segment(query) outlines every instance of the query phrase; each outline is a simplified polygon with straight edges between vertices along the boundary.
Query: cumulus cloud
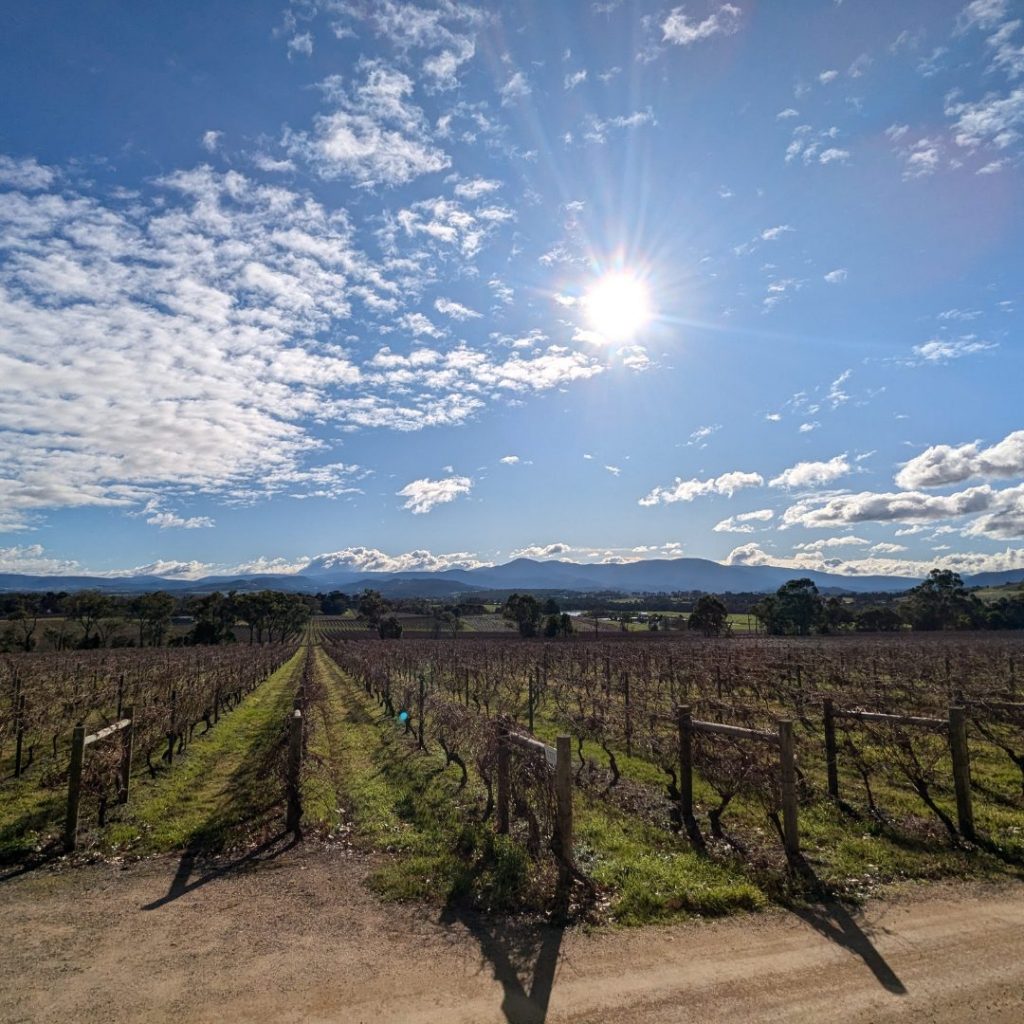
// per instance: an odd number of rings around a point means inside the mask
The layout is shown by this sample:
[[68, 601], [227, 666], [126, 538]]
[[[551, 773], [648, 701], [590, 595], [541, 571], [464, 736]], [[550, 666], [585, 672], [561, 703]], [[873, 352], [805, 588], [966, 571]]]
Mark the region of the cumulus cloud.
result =
[[313, 574], [318, 574], [335, 570], [347, 570], [357, 572], [441, 571], [453, 568], [475, 568], [489, 563], [482, 562], [474, 553], [462, 552], [436, 554], [424, 549], [396, 554], [388, 554], [378, 549], [358, 546], [318, 555], [302, 568]]
[[864, 492], [801, 501], [786, 509], [782, 517], [782, 527], [832, 528], [846, 527], [865, 522], [892, 522], [919, 524], [977, 516], [964, 530], [965, 534], [1005, 539], [1021, 536], [1024, 529], [1024, 485], [997, 490], [986, 484], [945, 495], [937, 495], [916, 491], [880, 493]]
[[574, 549], [571, 545], [561, 542], [556, 542], [545, 545], [532, 545], [512, 551], [510, 555], [511, 559], [526, 558], [540, 560], [555, 558], [572, 553]]
[[57, 176], [54, 169], [40, 164], [33, 158], [16, 159], [0, 153], [0, 185], [28, 191], [47, 189], [53, 184]]
[[834, 284], [839, 284], [845, 282], [848, 276], [848, 271], [844, 268], [838, 268], [825, 274], [824, 279], [827, 283]]
[[412, 481], [398, 491], [397, 495], [406, 499], [403, 508], [410, 510], [415, 514], [423, 514], [431, 511], [435, 506], [452, 502], [460, 496], [470, 493], [473, 483], [470, 478], [462, 476], [453, 476], [435, 480], [424, 478]]
[[820, 550], [797, 551], [787, 557], [766, 552], [755, 542], [734, 548], [726, 558], [726, 565], [770, 565], [798, 571], [820, 571], [849, 576], [881, 575], [914, 578], [924, 578], [934, 568], [951, 570], [963, 574], [1003, 571], [1024, 568], [1024, 548], [1007, 548], [1003, 551], [994, 553], [966, 552], [944, 554], [928, 560], [896, 559], [871, 555], [852, 559], [831, 556]]
[[499, 462], [506, 465], [515, 465], [521, 462], [519, 455], [507, 455], [499, 459]]
[[644, 497], [638, 500], [640, 505], [647, 506], [680, 502], [691, 502], [697, 497], [716, 494], [731, 497], [742, 488], [763, 486], [764, 478], [758, 473], [733, 471], [706, 480], [694, 479], [687, 480], [677, 477], [673, 485], [666, 487], [655, 487]]
[[907, 462], [896, 475], [895, 481], [900, 488], [912, 489], [940, 487], [965, 481], [973, 478], [1004, 479], [1024, 476], [1024, 430], [1012, 432], [994, 445], [982, 447], [980, 441], [957, 446], [933, 445]]
[[155, 512], [146, 519], [147, 524], [157, 526], [161, 529], [174, 528], [193, 529], [198, 528], [209, 528], [215, 526], [212, 518], [205, 516], [183, 517], [175, 513], [164, 511], [162, 512]]
[[674, 7], [662, 24], [663, 41], [682, 46], [689, 46], [696, 42], [718, 35], [731, 35], [739, 30], [741, 13], [740, 8], [730, 3], [725, 3], [702, 20], [697, 21], [688, 17], [683, 7]]
[[788, 468], [770, 481], [770, 486], [790, 489], [797, 488], [819, 487], [831, 483], [850, 472], [851, 467], [846, 455], [838, 455], [827, 461], [805, 461]]

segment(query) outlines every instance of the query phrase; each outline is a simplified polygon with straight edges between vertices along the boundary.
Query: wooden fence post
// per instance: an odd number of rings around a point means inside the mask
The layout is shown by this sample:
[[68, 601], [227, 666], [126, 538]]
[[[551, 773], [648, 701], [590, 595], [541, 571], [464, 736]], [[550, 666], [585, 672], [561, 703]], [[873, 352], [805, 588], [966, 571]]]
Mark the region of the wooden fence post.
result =
[[172, 689], [170, 701], [170, 712], [168, 738], [167, 760], [169, 765], [173, 764], [174, 752], [174, 748], [176, 737], [177, 701], [177, 691]]
[[15, 714], [15, 747], [14, 778], [20, 778], [22, 771], [23, 742], [24, 734], [26, 699], [24, 694], [20, 692], [20, 682], [16, 685]]
[[625, 719], [624, 723], [625, 731], [625, 744], [627, 757], [632, 757], [632, 730], [631, 707], [630, 680], [629, 671], [624, 671], [622, 677], [624, 701], [624, 711]]
[[558, 845], [562, 863], [561, 873], [564, 881], [568, 879], [569, 867], [573, 861], [573, 820], [571, 748], [571, 740], [569, 736], [557, 736], [556, 743], [555, 786], [556, 794], [557, 824]]
[[679, 738], [680, 772], [679, 790], [680, 794], [680, 811], [684, 826], [693, 820], [693, 799], [691, 706], [685, 705], [677, 708], [677, 717]]
[[74, 728], [71, 751], [71, 759], [69, 771], [68, 796], [64, 835], [64, 846], [66, 853], [76, 850], [79, 815], [79, 809], [86, 734], [84, 724], [79, 723]]
[[795, 763], [795, 746], [792, 720], [779, 720], [778, 725], [778, 732], [780, 755], [780, 774], [783, 820], [784, 845], [788, 856], [797, 856], [800, 851], [799, 843], [798, 814]]
[[509, 830], [510, 765], [509, 764], [509, 749], [507, 731], [503, 729], [499, 731], [497, 755], [497, 816], [496, 829], [499, 834], [507, 834]]
[[289, 724], [288, 774], [287, 783], [287, 805], [286, 828], [297, 836], [301, 835], [301, 818], [302, 814], [300, 777], [301, 772], [303, 737], [303, 718], [301, 710], [294, 708]]
[[961, 706], [949, 706], [949, 741], [952, 759], [959, 829], [964, 838], [971, 840], [975, 838], [970, 775], [969, 752], [968, 752], [965, 708]]
[[129, 724], [123, 729], [121, 738], [122, 748], [120, 767], [119, 803], [124, 804], [129, 803], [130, 779], [132, 767], [134, 740], [134, 706], [126, 706], [123, 710], [123, 717], [129, 720]]
[[833, 700], [826, 697], [823, 702], [826, 762], [829, 796], [835, 800], [839, 799], [839, 789], [837, 763], [837, 749]]
[[528, 675], [528, 728], [531, 735], [534, 733], [534, 702], [535, 696], [534, 675], [531, 669]]
[[425, 685], [425, 679], [422, 673], [418, 676], [418, 709], [417, 736], [418, 748], [425, 749], [424, 737]]

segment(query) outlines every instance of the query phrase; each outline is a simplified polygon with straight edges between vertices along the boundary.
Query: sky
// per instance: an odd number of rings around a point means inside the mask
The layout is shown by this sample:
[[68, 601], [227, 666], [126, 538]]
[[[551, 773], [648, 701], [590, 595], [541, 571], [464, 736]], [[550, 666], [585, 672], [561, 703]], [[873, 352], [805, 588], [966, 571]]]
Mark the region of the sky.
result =
[[502, 562], [521, 555], [592, 562], [682, 556], [859, 573], [925, 574], [933, 565], [965, 572], [1024, 568], [1024, 361], [1021, 349], [1024, 216], [1024, 4], [1013, 0], [628, 3], [424, 0], [186, 0], [151, 4], [54, 0], [7, 11], [0, 56], [0, 572], [198, 575], [229, 571], [294, 571], [320, 555], [356, 569], [430, 569]]

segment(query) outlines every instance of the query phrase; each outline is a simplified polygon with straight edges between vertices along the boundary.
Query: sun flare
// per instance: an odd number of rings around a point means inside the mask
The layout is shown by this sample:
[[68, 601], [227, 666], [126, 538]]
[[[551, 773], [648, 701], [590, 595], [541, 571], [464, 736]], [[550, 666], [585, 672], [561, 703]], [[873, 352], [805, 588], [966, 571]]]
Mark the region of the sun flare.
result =
[[584, 297], [583, 304], [587, 318], [592, 328], [611, 341], [623, 341], [634, 337], [651, 319], [652, 313], [647, 286], [640, 279], [627, 272], [608, 272], [599, 279]]

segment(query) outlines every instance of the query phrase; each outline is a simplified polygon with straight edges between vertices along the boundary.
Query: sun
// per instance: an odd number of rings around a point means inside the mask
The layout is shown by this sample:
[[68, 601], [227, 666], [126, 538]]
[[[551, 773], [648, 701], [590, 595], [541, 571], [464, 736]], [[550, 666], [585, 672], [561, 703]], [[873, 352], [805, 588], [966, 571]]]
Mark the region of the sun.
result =
[[627, 271], [616, 271], [604, 274], [583, 297], [583, 305], [588, 321], [593, 329], [611, 341], [623, 341], [632, 338], [651, 320], [652, 314], [647, 286], [639, 279]]

